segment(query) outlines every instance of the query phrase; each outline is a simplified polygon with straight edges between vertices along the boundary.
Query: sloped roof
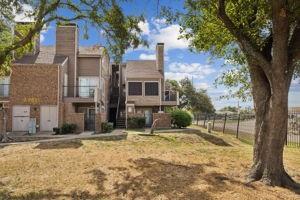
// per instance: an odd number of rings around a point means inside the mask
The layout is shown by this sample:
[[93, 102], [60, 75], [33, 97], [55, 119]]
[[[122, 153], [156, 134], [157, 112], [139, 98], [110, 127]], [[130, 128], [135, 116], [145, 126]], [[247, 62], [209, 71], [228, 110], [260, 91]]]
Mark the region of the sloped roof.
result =
[[104, 52], [105, 48], [101, 46], [97, 45], [93, 45], [95, 46], [80, 46], [79, 49], [79, 55], [82, 56], [87, 55], [96, 56], [100, 56], [104, 54]]
[[132, 61], [128, 61], [126, 67], [126, 77], [129, 78], [163, 78], [163, 77], [162, 73], [159, 72], [156, 67], [156, 61], [154, 60], [136, 60]]
[[67, 56], [60, 55], [56, 55], [55, 52], [55, 47], [53, 46], [41, 46], [40, 48], [40, 52], [34, 55], [26, 55], [21, 58], [16, 60], [14, 63], [23, 64], [62, 64], [67, 58]]

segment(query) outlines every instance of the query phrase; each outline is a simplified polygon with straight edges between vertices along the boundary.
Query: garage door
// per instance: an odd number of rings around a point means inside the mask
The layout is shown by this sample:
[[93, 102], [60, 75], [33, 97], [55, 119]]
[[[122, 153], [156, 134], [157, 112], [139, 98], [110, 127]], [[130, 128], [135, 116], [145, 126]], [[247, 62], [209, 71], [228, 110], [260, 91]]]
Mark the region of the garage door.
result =
[[41, 131], [53, 131], [53, 128], [58, 126], [57, 113], [57, 106], [41, 106], [41, 110], [40, 108], [41, 114], [41, 120], [40, 124], [41, 128]]
[[28, 131], [28, 125], [30, 117], [30, 106], [13, 106], [13, 131]]

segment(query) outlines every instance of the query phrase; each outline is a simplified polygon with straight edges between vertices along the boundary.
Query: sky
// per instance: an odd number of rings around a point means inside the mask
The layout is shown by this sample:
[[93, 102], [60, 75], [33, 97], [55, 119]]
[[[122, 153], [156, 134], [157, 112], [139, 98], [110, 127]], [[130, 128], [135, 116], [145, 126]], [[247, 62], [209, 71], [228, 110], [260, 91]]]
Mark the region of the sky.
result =
[[[221, 73], [230, 68], [228, 67], [223, 67], [225, 60], [221, 59], [211, 59], [210, 53], [192, 53], [188, 47], [188, 41], [178, 39], [180, 26], [177, 24], [167, 25], [164, 19], [158, 17], [159, 9], [158, 11], [157, 0], [133, 0], [123, 4], [122, 7], [125, 13], [131, 15], [142, 15], [146, 18], [145, 22], [139, 24], [142, 31], [142, 35], [149, 43], [149, 48], [143, 47], [133, 50], [131, 49], [127, 50], [123, 58], [123, 61], [129, 60], [150, 59], [155, 59], [155, 47], [156, 43], [161, 42], [165, 44], [165, 77], [171, 79], [179, 80], [183, 78], [188, 77], [192, 79], [194, 86], [198, 89], [206, 89], [214, 105], [217, 110], [225, 106], [237, 106], [238, 104], [243, 107], [253, 107], [253, 103], [251, 101], [245, 102], [240, 101], [237, 99], [220, 99], [220, 96], [227, 94], [229, 90], [222, 86], [215, 87], [214, 82]], [[81, 29], [79, 41], [80, 45], [86, 46], [98, 44], [105, 46], [106, 43], [100, 31], [89, 25], [88, 30], [89, 39], [84, 39], [82, 29]], [[296, 79], [292, 83], [289, 96], [289, 107], [300, 107], [300, 79]], [[41, 34], [41, 39], [42, 45], [55, 45], [55, 24], [51, 23]], [[180, 10], [183, 6], [183, 0], [160, 0], [158, 5], [167, 5]], [[69, 15], [69, 13], [65, 13], [64, 14]]]

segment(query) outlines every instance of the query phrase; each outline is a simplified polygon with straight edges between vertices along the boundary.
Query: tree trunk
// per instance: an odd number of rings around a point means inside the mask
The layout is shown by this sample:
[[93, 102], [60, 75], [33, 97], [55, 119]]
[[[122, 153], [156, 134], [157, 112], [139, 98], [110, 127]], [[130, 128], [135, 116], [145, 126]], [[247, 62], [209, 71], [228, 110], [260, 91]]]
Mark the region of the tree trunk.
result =
[[253, 159], [253, 164], [249, 176], [250, 181], [254, 181], [261, 180], [269, 185], [286, 187], [291, 188], [299, 188], [299, 185], [296, 184], [285, 171], [283, 163], [283, 151], [286, 137], [288, 122], [288, 90], [283, 76], [276, 83], [272, 83], [272, 86], [263, 72], [258, 66], [252, 65], [250, 68], [250, 72], [252, 83], [252, 90], [256, 114], [255, 133]]

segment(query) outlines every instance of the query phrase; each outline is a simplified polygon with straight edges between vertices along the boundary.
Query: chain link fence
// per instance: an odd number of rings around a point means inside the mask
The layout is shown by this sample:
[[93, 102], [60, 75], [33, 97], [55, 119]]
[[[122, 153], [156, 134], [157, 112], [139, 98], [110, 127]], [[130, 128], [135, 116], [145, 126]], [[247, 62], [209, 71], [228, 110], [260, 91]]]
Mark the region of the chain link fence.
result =
[[[212, 130], [234, 135], [237, 138], [246, 143], [253, 144], [254, 135], [255, 131], [255, 114], [224, 114], [209, 114], [211, 115], [205, 114], [199, 115], [194, 117], [193, 123], [202, 127], [207, 128], [208, 123], [210, 123]], [[286, 145], [296, 147], [300, 147], [300, 113], [296, 112], [290, 112], [288, 118], [288, 132], [286, 138]]]

